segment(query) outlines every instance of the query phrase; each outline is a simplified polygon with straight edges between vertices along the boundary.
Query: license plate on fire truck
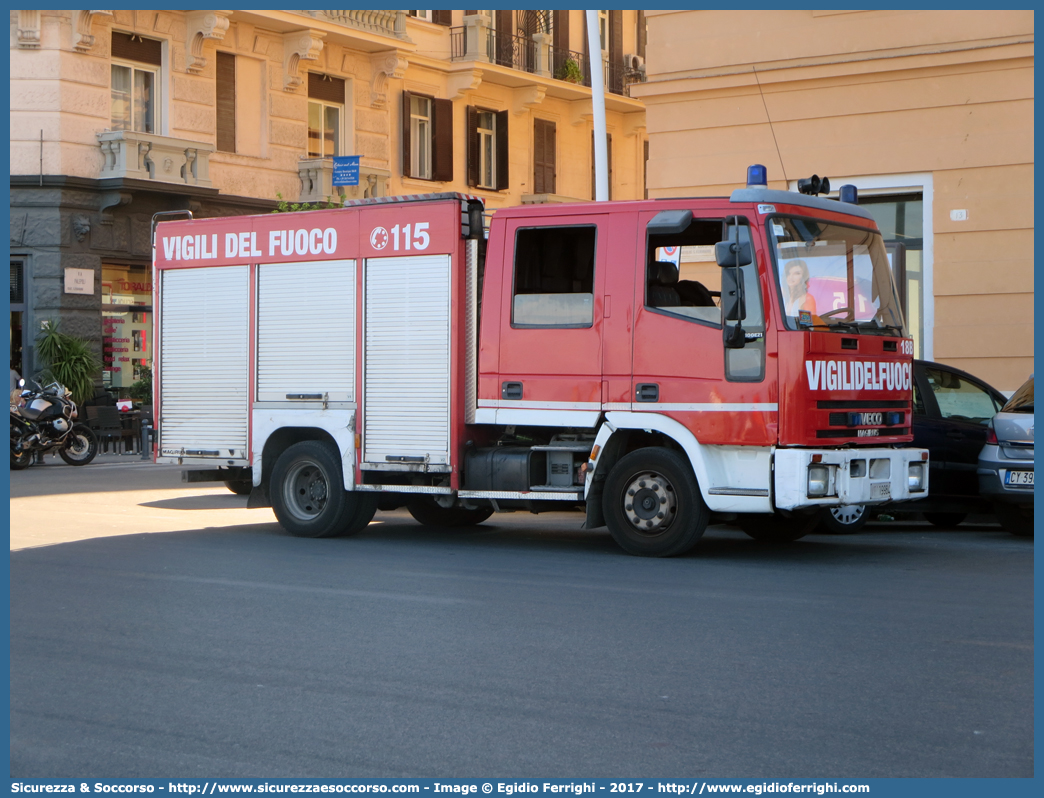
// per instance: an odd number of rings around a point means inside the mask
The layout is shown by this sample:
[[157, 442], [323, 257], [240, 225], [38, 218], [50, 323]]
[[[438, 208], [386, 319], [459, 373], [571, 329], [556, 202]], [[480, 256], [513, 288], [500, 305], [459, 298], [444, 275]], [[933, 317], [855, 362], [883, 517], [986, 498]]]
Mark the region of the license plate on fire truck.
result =
[[890, 491], [890, 483], [884, 482], [886, 483], [875, 483], [871, 484], [871, 498], [876, 499], [887, 499], [891, 498]]

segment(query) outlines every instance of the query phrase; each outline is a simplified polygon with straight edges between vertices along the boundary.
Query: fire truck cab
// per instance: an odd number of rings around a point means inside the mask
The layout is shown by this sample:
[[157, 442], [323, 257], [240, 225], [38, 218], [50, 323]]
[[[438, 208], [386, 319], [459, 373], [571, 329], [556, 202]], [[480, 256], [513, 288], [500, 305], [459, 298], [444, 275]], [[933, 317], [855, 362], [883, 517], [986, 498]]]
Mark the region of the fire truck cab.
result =
[[253, 506], [271, 503], [281, 524], [295, 535], [348, 535], [368, 524], [377, 508], [404, 506], [423, 524], [478, 524], [496, 511], [584, 508], [587, 527], [605, 526], [629, 553], [665, 557], [691, 549], [711, 521], [735, 521], [756, 540], [791, 541], [812, 530], [821, 506], [883, 503], [927, 495], [927, 451], [910, 449], [912, 340], [907, 336], [884, 244], [871, 216], [854, 202], [854, 189], [843, 187], [843, 202], [765, 188], [764, 168], [751, 168], [747, 186], [728, 197], [530, 206], [497, 210], [486, 229], [480, 199], [456, 194], [362, 200], [339, 210], [160, 223], [156, 231], [158, 460], [193, 466], [188, 479], [220, 479], [250, 488]]

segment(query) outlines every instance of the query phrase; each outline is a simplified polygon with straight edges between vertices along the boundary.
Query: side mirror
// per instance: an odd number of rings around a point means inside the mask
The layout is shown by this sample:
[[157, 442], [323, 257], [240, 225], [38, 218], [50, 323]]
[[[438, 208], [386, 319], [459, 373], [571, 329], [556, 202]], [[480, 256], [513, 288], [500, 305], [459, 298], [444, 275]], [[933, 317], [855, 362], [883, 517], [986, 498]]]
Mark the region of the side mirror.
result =
[[[724, 321], [740, 321], [746, 316], [744, 299], [740, 291], [735, 270], [723, 270], [722, 274], [720, 303]], [[717, 246], [721, 246], [721, 242]]]
[[717, 264], [721, 267], [740, 267], [752, 264], [751, 242], [720, 241], [715, 244], [715, 257]]

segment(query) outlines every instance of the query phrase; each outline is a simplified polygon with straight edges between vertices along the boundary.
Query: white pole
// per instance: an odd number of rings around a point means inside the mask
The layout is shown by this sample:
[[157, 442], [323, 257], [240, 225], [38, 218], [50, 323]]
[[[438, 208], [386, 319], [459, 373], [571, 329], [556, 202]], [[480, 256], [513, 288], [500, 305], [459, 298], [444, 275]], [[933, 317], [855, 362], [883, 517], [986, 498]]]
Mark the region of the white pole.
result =
[[589, 62], [591, 82], [594, 134], [595, 186], [595, 201], [607, 201], [609, 197], [605, 103], [604, 69], [599, 28], [598, 12], [594, 10], [586, 10]]

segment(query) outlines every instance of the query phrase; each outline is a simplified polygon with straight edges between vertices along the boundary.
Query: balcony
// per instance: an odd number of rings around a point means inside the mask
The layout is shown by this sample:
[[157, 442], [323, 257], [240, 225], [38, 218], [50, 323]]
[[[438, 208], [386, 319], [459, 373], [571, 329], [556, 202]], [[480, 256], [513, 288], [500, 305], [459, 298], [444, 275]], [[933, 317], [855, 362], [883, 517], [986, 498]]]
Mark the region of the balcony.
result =
[[297, 11], [291, 13], [299, 14], [345, 26], [357, 30], [406, 40], [406, 12], [401, 10], [356, 10], [319, 10]]
[[104, 161], [99, 178], [129, 178], [211, 188], [209, 174], [209, 157], [215, 148], [212, 144], [127, 130], [117, 131], [107, 131], [96, 134]]
[[332, 182], [333, 174], [333, 160], [329, 158], [303, 158], [297, 163], [301, 187], [299, 202], [308, 203], [333, 201], [337, 202], [341, 199], [358, 199], [387, 196], [387, 182], [392, 174], [389, 170], [360, 164], [359, 177], [359, 186], [334, 186]]
[[[537, 33], [530, 37], [496, 31], [488, 27], [488, 17], [470, 17], [466, 26], [450, 28], [451, 61], [472, 60], [483, 61], [585, 87], [591, 87], [591, 65], [588, 56], [580, 52], [556, 48], [549, 44], [550, 35]], [[602, 65], [605, 91], [621, 96], [629, 96], [628, 87], [633, 83], [645, 81], [644, 71], [604, 59]]]

